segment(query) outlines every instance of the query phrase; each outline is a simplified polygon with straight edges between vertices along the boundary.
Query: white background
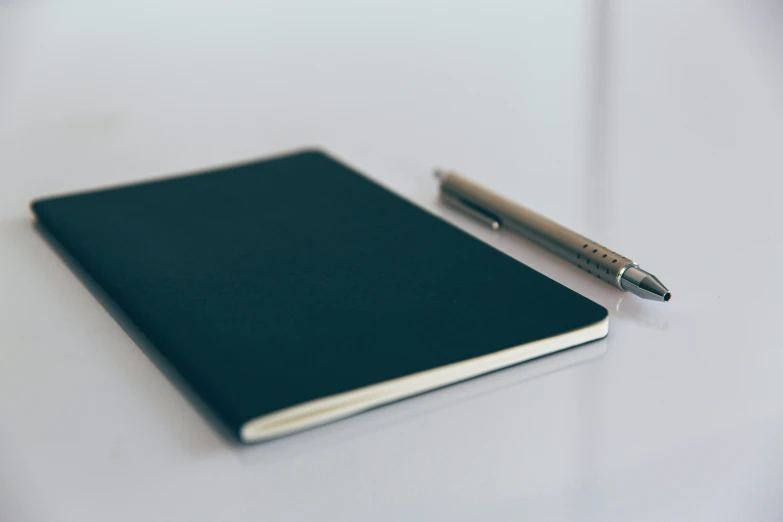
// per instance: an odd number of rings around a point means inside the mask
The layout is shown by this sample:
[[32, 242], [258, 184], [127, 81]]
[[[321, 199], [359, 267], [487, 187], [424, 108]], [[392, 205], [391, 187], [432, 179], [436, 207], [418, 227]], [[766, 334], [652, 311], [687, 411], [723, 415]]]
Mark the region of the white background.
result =
[[[428, 520], [777, 521], [783, 519], [783, 351], [780, 225], [783, 221], [783, 4], [780, 0], [520, 2], [316, 0], [265, 2], [0, 2], [0, 521]], [[405, 196], [610, 309], [612, 331], [606, 340], [272, 443], [241, 449], [222, 440], [132, 342], [33, 229], [27, 205], [36, 197], [236, 162], [310, 145], [321, 146]], [[489, 231], [438, 205], [431, 169], [436, 165], [453, 168], [639, 261], [673, 289], [672, 302], [663, 306], [622, 294], [521, 240]]]

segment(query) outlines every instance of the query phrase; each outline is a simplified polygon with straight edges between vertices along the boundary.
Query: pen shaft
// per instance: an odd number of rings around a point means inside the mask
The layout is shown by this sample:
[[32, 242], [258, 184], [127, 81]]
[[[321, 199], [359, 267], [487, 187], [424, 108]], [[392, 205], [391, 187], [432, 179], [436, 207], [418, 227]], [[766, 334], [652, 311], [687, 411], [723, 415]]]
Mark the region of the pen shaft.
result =
[[484, 223], [497, 223], [492, 228], [504, 228], [536, 243], [547, 250], [603, 281], [622, 290], [621, 279], [625, 270], [636, 265], [633, 261], [531, 210], [510, 201], [454, 173], [446, 173], [441, 176], [441, 193], [446, 204], [457, 207], [474, 214], [484, 214]]

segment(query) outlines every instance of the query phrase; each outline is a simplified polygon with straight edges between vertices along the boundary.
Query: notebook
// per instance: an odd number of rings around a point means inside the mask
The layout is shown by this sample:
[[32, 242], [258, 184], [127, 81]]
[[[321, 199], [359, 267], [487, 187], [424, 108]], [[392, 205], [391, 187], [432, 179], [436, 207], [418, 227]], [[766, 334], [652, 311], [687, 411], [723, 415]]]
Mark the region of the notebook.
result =
[[31, 207], [43, 229], [81, 266], [152, 345], [162, 360], [241, 443], [253, 443], [309, 428], [603, 337], [608, 333], [607, 310], [409, 202], [321, 151], [306, 150], [257, 162], [130, 185], [37, 200]]

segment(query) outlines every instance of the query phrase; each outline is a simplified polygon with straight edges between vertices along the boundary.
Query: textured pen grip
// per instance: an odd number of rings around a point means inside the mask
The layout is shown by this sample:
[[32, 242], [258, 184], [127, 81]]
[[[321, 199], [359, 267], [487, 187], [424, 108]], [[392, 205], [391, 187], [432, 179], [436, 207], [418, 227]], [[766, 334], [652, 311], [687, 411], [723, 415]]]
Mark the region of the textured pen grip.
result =
[[628, 266], [636, 265], [633, 261], [612, 251], [600, 244], [583, 238], [584, 243], [575, 245], [571, 248], [570, 254], [574, 263], [581, 269], [598, 278], [609, 283], [618, 288], [622, 289], [619, 281], [623, 270]]

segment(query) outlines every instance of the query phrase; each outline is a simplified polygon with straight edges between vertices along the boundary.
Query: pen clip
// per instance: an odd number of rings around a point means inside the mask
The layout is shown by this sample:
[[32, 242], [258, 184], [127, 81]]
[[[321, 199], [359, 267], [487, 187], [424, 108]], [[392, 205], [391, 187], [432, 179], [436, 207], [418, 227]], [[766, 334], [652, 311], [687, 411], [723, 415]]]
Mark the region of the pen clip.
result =
[[442, 191], [441, 198], [444, 203], [461, 211], [470, 216], [494, 230], [499, 230], [501, 223], [500, 219], [477, 206], [459, 198], [446, 193]]

